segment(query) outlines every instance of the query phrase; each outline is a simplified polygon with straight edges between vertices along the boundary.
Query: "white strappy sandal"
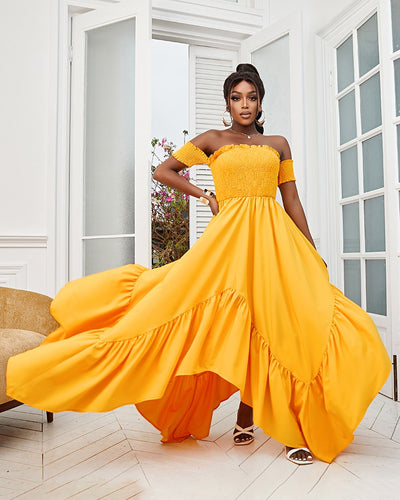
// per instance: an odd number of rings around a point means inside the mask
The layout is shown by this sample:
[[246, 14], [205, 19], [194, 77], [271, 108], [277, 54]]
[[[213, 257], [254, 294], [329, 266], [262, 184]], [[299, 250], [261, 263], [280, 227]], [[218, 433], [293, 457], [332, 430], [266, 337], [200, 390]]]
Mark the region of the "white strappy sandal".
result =
[[[248, 427], [244, 428], [243, 428], [237, 424], [235, 426], [235, 430], [239, 431], [233, 435], [233, 440], [234, 444], [238, 446], [243, 445], [247, 445], [254, 441], [254, 424]], [[235, 441], [235, 437], [236, 437], [240, 434], [245, 434], [251, 436], [251, 439], [246, 440], [242, 441]]]
[[308, 453], [311, 458], [312, 458], [312, 456], [311, 451], [307, 448], [303, 447], [305, 448], [294, 448], [290, 450], [286, 453], [286, 458], [293, 463], [297, 464], [298, 465], [303, 465], [312, 464], [314, 460], [305, 460], [295, 459], [291, 458], [293, 454], [299, 451], [304, 451]]

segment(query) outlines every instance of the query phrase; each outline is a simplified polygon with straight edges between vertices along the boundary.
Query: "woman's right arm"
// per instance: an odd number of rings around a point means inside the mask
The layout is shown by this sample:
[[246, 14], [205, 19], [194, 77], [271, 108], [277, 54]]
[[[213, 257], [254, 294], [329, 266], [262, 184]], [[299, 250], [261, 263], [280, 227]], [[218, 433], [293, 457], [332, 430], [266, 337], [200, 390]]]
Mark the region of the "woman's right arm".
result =
[[[204, 194], [201, 188], [191, 183], [183, 176], [177, 173], [187, 167], [186, 165], [172, 156], [171, 156], [160, 164], [156, 169], [153, 175], [155, 180], [189, 195], [194, 196], [198, 198], [202, 196], [209, 199], [211, 211], [215, 216], [218, 212], [218, 204], [214, 196], [210, 197]], [[191, 142], [203, 151], [208, 151], [209, 138], [209, 134], [205, 132], [189, 142]]]
[[185, 164], [179, 161], [172, 156], [171, 156], [159, 165], [154, 172], [153, 177], [155, 180], [170, 187], [175, 188], [186, 194], [198, 197], [203, 196], [203, 191], [198, 187], [191, 183], [183, 176], [177, 173], [187, 167]]

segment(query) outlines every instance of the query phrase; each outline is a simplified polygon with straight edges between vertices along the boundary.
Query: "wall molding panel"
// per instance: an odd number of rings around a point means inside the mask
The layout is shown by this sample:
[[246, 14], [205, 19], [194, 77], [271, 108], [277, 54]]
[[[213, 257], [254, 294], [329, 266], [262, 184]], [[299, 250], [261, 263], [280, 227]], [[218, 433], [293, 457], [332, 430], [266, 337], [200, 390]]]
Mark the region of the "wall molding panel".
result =
[[47, 248], [47, 236], [43, 235], [29, 236], [25, 235], [15, 236], [0, 236], [0, 248]]
[[27, 285], [27, 262], [22, 263], [0, 263], [0, 286], [22, 289], [26, 289]]
[[29, 290], [44, 294], [49, 295], [49, 289], [47, 263], [48, 253], [48, 239], [47, 235], [2, 235], [0, 238], [0, 286]]

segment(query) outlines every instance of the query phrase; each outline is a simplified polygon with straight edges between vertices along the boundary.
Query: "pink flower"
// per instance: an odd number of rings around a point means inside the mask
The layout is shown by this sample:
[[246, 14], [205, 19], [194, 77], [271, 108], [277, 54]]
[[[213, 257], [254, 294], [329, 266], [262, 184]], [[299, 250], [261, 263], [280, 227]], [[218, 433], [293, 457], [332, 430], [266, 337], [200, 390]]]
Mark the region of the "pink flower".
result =
[[162, 144], [164, 144], [166, 142], [166, 138], [163, 138], [162, 140]]
[[168, 212], [164, 215], [167, 217], [169, 217], [170, 214]]
[[172, 201], [172, 197], [170, 196], [169, 195], [166, 199], [166, 201]]

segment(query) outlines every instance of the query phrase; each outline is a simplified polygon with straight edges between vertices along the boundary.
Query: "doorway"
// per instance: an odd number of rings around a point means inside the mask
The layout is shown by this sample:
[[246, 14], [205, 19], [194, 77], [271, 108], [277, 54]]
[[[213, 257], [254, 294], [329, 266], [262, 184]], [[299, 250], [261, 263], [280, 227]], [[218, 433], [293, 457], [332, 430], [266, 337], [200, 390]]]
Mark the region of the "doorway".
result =
[[152, 117], [151, 132], [152, 138], [165, 139], [173, 142], [179, 149], [184, 143], [184, 130], [189, 130], [189, 45], [187, 44], [163, 40], [152, 39]]

